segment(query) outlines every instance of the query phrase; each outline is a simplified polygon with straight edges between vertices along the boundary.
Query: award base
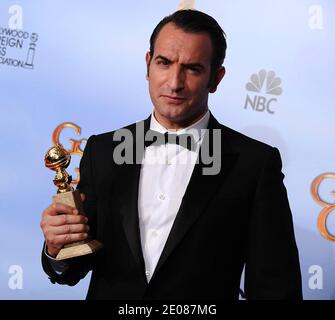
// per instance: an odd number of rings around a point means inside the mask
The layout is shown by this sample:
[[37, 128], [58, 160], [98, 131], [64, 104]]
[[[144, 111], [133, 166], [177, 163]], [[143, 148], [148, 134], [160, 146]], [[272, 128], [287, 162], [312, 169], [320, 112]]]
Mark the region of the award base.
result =
[[102, 247], [101, 243], [95, 240], [89, 240], [85, 241], [81, 241], [66, 245], [60, 251], [56, 257], [56, 260], [63, 260], [67, 259], [84, 255], [93, 253], [97, 251]]
[[[93, 253], [99, 250], [103, 246], [100, 242], [96, 240], [92, 240], [88, 239], [89, 240], [85, 240], [65, 245], [60, 251], [56, 257], [56, 260], [62, 260], [80, 256]], [[84, 214], [83, 211], [82, 203], [79, 190], [71, 191], [56, 194], [53, 198], [53, 203], [63, 203], [77, 209], [81, 213], [79, 214]]]

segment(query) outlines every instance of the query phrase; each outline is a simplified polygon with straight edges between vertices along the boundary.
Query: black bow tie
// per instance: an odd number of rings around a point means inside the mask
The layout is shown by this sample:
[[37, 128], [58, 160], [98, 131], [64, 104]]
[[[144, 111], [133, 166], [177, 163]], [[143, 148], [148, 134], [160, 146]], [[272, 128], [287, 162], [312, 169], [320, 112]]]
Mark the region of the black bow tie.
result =
[[152, 146], [157, 146], [168, 143], [180, 145], [190, 150], [191, 151], [195, 151], [196, 145], [193, 135], [189, 134], [186, 133], [177, 135], [178, 134], [173, 134], [166, 132], [163, 134], [159, 132], [152, 130], [148, 130], [146, 134], [144, 143], [145, 147]]

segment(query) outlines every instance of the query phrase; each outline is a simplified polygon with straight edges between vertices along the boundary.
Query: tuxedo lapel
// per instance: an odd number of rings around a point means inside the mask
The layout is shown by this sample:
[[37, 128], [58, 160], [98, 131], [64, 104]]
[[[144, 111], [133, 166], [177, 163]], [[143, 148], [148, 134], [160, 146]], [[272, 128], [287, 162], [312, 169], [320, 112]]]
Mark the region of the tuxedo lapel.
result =
[[138, 208], [138, 200], [139, 184], [141, 165], [140, 159], [142, 158], [144, 150], [144, 135], [149, 128], [150, 124], [150, 117], [139, 123], [134, 130], [132, 130], [133, 137], [135, 137], [135, 141], [133, 145], [133, 164], [126, 164], [121, 166], [120, 177], [120, 189], [119, 187], [120, 194], [121, 206], [120, 210], [121, 220], [128, 243], [136, 262], [142, 269], [144, 274], [145, 267], [142, 250], [139, 225]]
[[[218, 174], [212, 175], [204, 175], [203, 170], [206, 166], [202, 160], [200, 148], [197, 164], [196, 163], [189, 183], [183, 198], [178, 212], [164, 248], [157, 265], [153, 276], [154, 277], [176, 247], [183, 238], [187, 232], [205, 210], [210, 200], [217, 192], [224, 180], [226, 175], [229, 173], [237, 158], [237, 154], [230, 151], [226, 142], [223, 130], [221, 130], [221, 169]], [[211, 135], [213, 133], [213, 129], [222, 129], [222, 126], [217, 122], [215, 118], [211, 115], [208, 126], [209, 130], [205, 133], [210, 135], [209, 140], [210, 144], [212, 142]], [[210, 145], [210, 151], [213, 145]]]

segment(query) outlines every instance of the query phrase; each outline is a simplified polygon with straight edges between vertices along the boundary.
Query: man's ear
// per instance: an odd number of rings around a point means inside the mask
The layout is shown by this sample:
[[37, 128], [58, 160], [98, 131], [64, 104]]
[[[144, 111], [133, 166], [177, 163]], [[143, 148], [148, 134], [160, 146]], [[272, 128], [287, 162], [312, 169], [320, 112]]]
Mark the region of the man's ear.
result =
[[145, 57], [147, 68], [147, 72], [146, 77], [147, 81], [149, 77], [149, 68], [151, 60], [151, 57], [150, 52], [147, 52]]
[[213, 79], [211, 84], [210, 85], [209, 92], [212, 93], [216, 92], [217, 88], [219, 84], [223, 78], [225, 74], [225, 69], [222, 65], [221, 67], [219, 67]]

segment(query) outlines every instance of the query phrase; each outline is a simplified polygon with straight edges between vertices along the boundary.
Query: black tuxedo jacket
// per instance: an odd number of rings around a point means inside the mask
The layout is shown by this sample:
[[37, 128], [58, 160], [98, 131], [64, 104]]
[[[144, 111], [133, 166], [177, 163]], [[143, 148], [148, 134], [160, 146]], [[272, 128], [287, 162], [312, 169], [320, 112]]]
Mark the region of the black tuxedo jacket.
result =
[[[245, 265], [245, 295], [247, 299], [302, 299], [300, 267], [291, 214], [281, 171], [281, 160], [278, 150], [241, 134], [222, 125], [211, 115], [208, 126], [209, 134], [215, 129], [221, 130], [221, 171], [216, 175], [203, 175], [202, 170], [205, 165], [201, 159], [195, 166], [187, 189], [155, 271], [149, 283], [146, 278], [140, 239], [138, 211], [138, 193], [141, 164], [116, 164], [113, 158], [113, 151], [120, 142], [114, 141], [115, 132], [89, 137], [80, 166], [80, 183], [78, 187], [86, 196], [84, 207], [89, 220], [92, 236], [104, 244], [103, 249], [97, 253], [68, 260], [69, 268], [61, 275], [55, 273], [46, 256], [42, 254], [43, 267], [53, 283], [74, 285], [87, 274], [88, 270], [93, 270], [88, 292], [87, 299], [238, 299], [242, 269]], [[146, 131], [149, 127], [150, 117], [143, 122]], [[135, 124], [125, 127], [135, 134]], [[141, 138], [139, 133], [134, 140], [133, 149]]]

